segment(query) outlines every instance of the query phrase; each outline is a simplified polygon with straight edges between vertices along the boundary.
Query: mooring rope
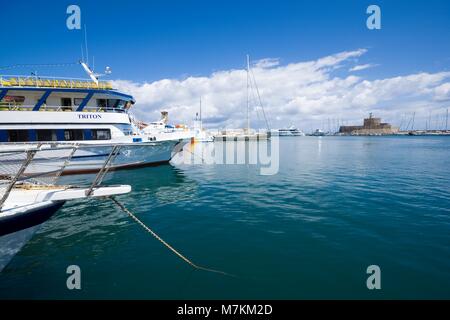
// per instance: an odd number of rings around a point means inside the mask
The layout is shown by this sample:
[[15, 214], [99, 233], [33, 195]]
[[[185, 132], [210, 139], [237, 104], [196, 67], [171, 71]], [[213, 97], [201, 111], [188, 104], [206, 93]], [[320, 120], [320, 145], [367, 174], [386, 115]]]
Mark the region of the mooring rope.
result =
[[200, 266], [194, 263], [179, 252], [165, 241], [163, 239], [147, 226], [130, 211], [121, 203], [114, 197], [111, 196], [110, 198], [118, 207], [132, 218], [136, 222], [155, 238], [180, 258], [191, 266], [196, 269], [205, 271], [215, 273], [221, 274], [227, 276], [235, 277], [234, 275], [218, 270], [213, 269]]
[[203, 164], [204, 162], [205, 164], [205, 159], [201, 156], [198, 155], [194, 152], [190, 151], [186, 149], [183, 151], [185, 151], [193, 155], [194, 156], [195, 156], [201, 159]]

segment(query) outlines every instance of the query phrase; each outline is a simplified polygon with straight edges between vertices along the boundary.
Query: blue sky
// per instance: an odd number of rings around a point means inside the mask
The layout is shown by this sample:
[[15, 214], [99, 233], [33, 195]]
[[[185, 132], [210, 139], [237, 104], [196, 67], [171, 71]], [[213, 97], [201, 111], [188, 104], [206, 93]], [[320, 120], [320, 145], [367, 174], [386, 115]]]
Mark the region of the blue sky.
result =
[[[45, 1], [10, 1], [2, 3], [2, 39], [9, 49], [0, 51], [0, 65], [31, 63], [49, 63], [77, 61], [81, 55], [82, 31], [70, 31], [65, 27], [66, 9], [69, 4], [78, 4], [82, 11], [82, 23], [87, 25], [90, 56], [95, 55], [97, 69], [110, 64], [116, 78], [139, 81], [208, 74], [214, 71], [241, 67], [244, 63], [244, 55], [249, 52], [254, 59], [270, 57], [280, 58], [282, 63], [286, 63], [313, 59], [338, 52], [360, 48], [371, 48], [366, 58], [380, 66], [370, 72], [372, 76], [402, 74], [420, 71], [435, 71], [450, 68], [450, 1], [363, 1], [359, 0], [325, 1], [211, 1], [128, 1], [124, 2], [106, 1]], [[367, 5], [377, 3], [382, 8], [382, 30], [370, 32], [365, 25]], [[81, 73], [76, 67], [71, 70], [47, 70], [52, 73], [58, 72]]]
[[[190, 77], [210, 77], [215, 71], [241, 69], [245, 63], [245, 54], [249, 53], [253, 60], [276, 57], [281, 65], [315, 60], [341, 52], [368, 49], [366, 53], [358, 57], [358, 64], [370, 64], [376, 66], [358, 72], [358, 76], [370, 81], [425, 72], [434, 73], [450, 71], [450, 1], [369, 1], [355, 0], [329, 1], [262, 1], [201, 1], [132, 1], [44, 1], [3, 2], [1, 6], [3, 50], [0, 50], [0, 66], [20, 64], [42, 64], [79, 61], [81, 54], [81, 46], [83, 42], [83, 31], [71, 31], [66, 28], [66, 7], [71, 4], [79, 4], [82, 14], [82, 26], [87, 25], [90, 57], [95, 56], [96, 70], [101, 71], [106, 65], [113, 69], [112, 78], [130, 81], [136, 83], [150, 83], [163, 79], [184, 79]], [[2, 74], [26, 74], [35, 69], [42, 75], [85, 76], [79, 66], [61, 68], [23, 68], [0, 70]], [[368, 30], [366, 26], [366, 8], [371, 4], [380, 5], [382, 14], [382, 30]], [[334, 71], [333, 76], [346, 77], [347, 68]]]

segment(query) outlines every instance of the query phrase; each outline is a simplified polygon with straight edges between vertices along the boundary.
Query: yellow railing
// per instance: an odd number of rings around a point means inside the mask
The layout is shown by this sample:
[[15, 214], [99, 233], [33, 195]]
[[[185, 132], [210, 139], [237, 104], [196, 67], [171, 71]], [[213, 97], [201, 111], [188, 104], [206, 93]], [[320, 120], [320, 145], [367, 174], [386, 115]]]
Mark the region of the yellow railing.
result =
[[6, 76], [5, 76], [0, 76], [0, 87], [31, 87], [54, 88], [64, 88], [87, 89], [94, 89], [109, 90], [113, 89], [112, 84], [108, 82], [104, 81], [99, 81], [98, 84], [90, 80], [80, 79], [47, 78], [35, 77]]
[[[35, 105], [27, 105], [10, 103], [0, 102], [0, 111], [32, 111]], [[68, 106], [46, 105], [42, 105], [39, 111], [72, 112], [76, 112], [78, 106]], [[83, 110], [83, 112], [110, 112], [123, 113], [127, 111], [119, 108], [107, 108], [99, 106], [96, 107], [92, 106], [86, 106]]]

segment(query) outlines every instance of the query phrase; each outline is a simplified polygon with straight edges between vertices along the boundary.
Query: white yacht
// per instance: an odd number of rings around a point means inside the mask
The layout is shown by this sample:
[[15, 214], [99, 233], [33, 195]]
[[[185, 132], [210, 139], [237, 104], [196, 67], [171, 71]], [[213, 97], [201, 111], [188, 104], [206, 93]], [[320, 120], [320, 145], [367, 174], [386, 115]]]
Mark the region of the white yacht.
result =
[[194, 122], [194, 130], [195, 134], [194, 141], [197, 142], [214, 142], [214, 136], [212, 135], [206, 130], [201, 127], [198, 122]]
[[305, 133], [304, 133], [300, 130], [294, 126], [290, 126], [289, 128], [279, 129], [274, 131], [273, 133], [278, 135], [281, 136], [305, 136]]
[[[108, 186], [99, 185], [110, 166], [108, 160], [102, 165], [102, 171], [98, 173], [92, 183], [86, 186], [78, 186], [56, 185], [58, 178], [73, 156], [73, 152], [78, 146], [62, 146], [58, 147], [44, 146], [39, 146], [35, 148], [21, 147], [16, 146], [9, 150], [4, 148], [0, 153], [0, 272], [30, 239], [40, 226], [52, 216], [66, 201], [91, 197], [105, 197], [129, 193], [131, 189], [130, 185]], [[59, 164], [54, 163], [50, 166], [45, 167], [44, 171], [38, 175], [30, 171], [31, 165], [41, 152], [54, 152], [56, 151], [62, 156]], [[115, 152], [114, 146], [110, 152]]]
[[113, 89], [110, 83], [96, 80], [76, 79], [29, 76], [0, 76], [0, 149], [12, 144], [63, 143], [75, 143], [92, 147], [78, 150], [74, 156], [72, 164], [65, 169], [64, 174], [93, 172], [98, 171], [108, 155], [110, 145], [121, 144], [125, 145], [116, 157], [112, 170], [126, 168], [161, 164], [169, 162], [175, 152], [179, 151], [190, 140], [180, 136], [154, 135], [144, 134], [137, 129], [129, 112], [135, 102], [134, 97]]
[[140, 129], [143, 135], [147, 137], [147, 140], [154, 141], [163, 141], [174, 140], [191, 141], [193, 138], [195, 133], [184, 125], [170, 125], [168, 118], [168, 111], [161, 111], [161, 119], [153, 122], [147, 123], [139, 121], [136, 124]]

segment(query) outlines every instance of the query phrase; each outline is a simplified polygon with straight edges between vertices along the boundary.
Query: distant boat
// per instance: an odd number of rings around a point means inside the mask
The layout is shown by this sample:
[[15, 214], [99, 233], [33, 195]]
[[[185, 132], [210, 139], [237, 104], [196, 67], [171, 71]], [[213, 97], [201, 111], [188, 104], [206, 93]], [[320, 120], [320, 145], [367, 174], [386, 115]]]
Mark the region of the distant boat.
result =
[[274, 133], [272, 134], [277, 134], [280, 136], [305, 136], [305, 133], [300, 130], [294, 126], [290, 126], [289, 128], [280, 129], [272, 131]]
[[194, 126], [194, 135], [195, 133], [194, 140], [196, 142], [212, 142], [214, 141], [214, 137], [207, 132], [206, 130], [202, 129], [198, 129], [198, 127], [196, 126]]
[[200, 97], [200, 108], [199, 111], [201, 112], [196, 114], [196, 118], [194, 122], [194, 126], [193, 130], [194, 134], [194, 141], [197, 142], [212, 142], [214, 141], [214, 137], [203, 128], [202, 115], [202, 102]]
[[325, 132], [324, 131], [320, 129], [317, 129], [310, 135], [315, 136], [325, 136]]
[[147, 136], [149, 141], [178, 141], [183, 142], [183, 145], [189, 142], [194, 136], [194, 132], [183, 125], [172, 125], [168, 123], [168, 111], [161, 111], [161, 119], [157, 121], [146, 123], [141, 122], [137, 125], [141, 128], [141, 133], [145, 136]]

